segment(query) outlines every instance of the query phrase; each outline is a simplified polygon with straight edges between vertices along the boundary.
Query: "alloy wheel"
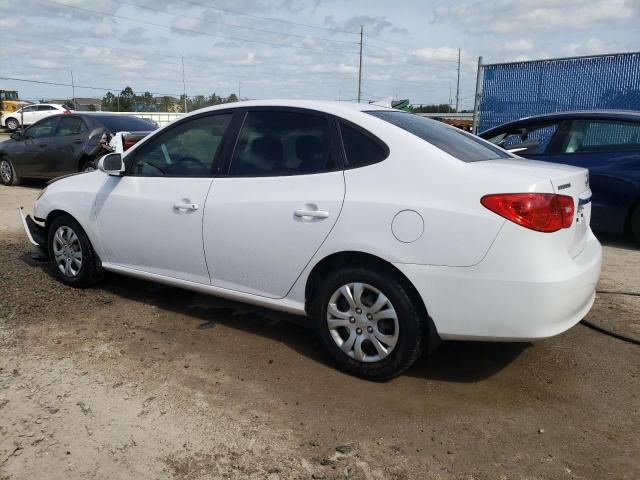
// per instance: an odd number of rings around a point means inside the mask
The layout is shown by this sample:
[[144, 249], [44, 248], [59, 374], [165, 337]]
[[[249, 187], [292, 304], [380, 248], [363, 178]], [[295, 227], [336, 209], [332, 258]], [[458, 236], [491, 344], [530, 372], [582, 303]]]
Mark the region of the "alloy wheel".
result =
[[6, 160], [2, 160], [1, 162], [0, 160], [0, 176], [5, 183], [10, 183], [12, 179], [13, 173], [11, 164]]
[[399, 338], [399, 324], [397, 314], [389, 299], [377, 288], [367, 284], [354, 282], [343, 285], [331, 295], [327, 308], [327, 325], [332, 338], [338, 347], [347, 355], [361, 362], [370, 363], [379, 361], [385, 358], [394, 350]]
[[53, 238], [52, 247], [55, 261], [58, 268], [62, 274], [69, 278], [76, 277], [79, 273], [82, 266], [82, 262], [83, 258], [82, 249], [79, 238], [73, 230], [68, 226], [62, 225], [56, 231]]
[[19, 126], [19, 125], [18, 121], [11, 118], [6, 121], [6, 126], [11, 130], [16, 130]]

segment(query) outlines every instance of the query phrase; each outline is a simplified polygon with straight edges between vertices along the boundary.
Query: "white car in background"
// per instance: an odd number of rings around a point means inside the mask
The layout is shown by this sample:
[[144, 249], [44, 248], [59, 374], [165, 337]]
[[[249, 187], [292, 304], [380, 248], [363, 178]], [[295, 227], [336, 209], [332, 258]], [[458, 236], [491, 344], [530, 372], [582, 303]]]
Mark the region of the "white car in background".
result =
[[345, 371], [371, 379], [391, 378], [411, 366], [425, 348], [443, 340], [532, 340], [559, 334], [579, 322], [592, 306], [601, 266], [601, 247], [589, 228], [591, 194], [585, 169], [521, 159], [479, 138], [443, 124], [411, 114], [370, 105], [311, 101], [252, 101], [201, 109], [149, 135], [123, 154], [108, 154], [99, 161], [99, 171], [64, 178], [50, 184], [35, 203], [33, 218], [22, 214], [28, 237], [48, 255], [57, 278], [69, 286], [85, 287], [96, 281], [104, 270], [311, 317], [329, 353]]
[[16, 130], [21, 126], [27, 126], [51, 115], [70, 113], [72, 111], [65, 106], [60, 104], [41, 103], [25, 106], [12, 113], [3, 115], [1, 119], [1, 125], [13, 131]]

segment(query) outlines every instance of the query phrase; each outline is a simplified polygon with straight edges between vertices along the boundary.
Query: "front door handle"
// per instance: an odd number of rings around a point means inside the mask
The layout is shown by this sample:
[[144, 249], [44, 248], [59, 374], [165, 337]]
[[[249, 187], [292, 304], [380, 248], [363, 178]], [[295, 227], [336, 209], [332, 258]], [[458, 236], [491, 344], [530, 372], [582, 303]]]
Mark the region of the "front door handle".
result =
[[295, 216], [303, 218], [306, 217], [316, 218], [323, 219], [329, 217], [329, 212], [325, 211], [317, 210], [313, 210], [299, 209], [295, 211]]
[[198, 210], [199, 206], [197, 204], [193, 203], [178, 203], [172, 206], [175, 210], [184, 211], [194, 211]]

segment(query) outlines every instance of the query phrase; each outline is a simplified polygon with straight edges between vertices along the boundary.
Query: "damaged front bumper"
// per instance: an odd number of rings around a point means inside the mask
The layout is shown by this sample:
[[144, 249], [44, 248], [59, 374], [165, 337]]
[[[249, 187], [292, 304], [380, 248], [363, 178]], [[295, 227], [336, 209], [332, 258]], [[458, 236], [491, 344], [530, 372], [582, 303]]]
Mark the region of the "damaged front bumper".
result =
[[44, 256], [48, 254], [46, 246], [47, 240], [45, 227], [39, 224], [29, 215], [25, 214], [23, 207], [19, 207], [19, 211], [22, 223], [30, 243], [37, 247]]

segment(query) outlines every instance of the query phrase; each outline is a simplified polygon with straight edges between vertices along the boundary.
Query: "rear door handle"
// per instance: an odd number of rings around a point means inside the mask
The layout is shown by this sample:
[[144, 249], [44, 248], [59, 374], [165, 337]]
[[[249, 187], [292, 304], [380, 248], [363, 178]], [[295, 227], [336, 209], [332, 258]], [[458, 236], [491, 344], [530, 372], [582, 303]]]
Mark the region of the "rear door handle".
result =
[[38, 145], [41, 147], [45, 147], [49, 144], [45, 143], [39, 143]]
[[194, 211], [198, 210], [199, 206], [197, 204], [193, 203], [178, 203], [174, 205], [173, 204], [173, 208], [177, 210], [184, 211]]
[[329, 217], [329, 212], [325, 211], [317, 210], [311, 210], [299, 209], [295, 211], [295, 216], [303, 218], [306, 217], [316, 218], [323, 219]]

